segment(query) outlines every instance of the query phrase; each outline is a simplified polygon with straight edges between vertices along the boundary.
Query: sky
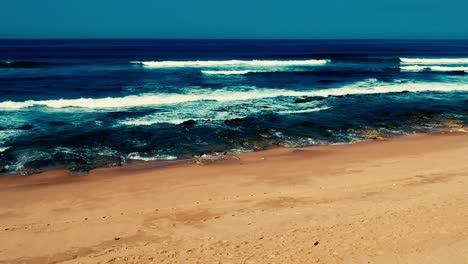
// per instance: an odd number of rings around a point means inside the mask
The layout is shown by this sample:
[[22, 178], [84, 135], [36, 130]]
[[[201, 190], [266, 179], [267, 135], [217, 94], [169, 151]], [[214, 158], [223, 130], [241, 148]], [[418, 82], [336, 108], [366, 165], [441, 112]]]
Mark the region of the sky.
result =
[[0, 0], [0, 38], [242, 38], [271, 39], [364, 38], [445, 38], [468, 39], [468, 0], [10, 0]]

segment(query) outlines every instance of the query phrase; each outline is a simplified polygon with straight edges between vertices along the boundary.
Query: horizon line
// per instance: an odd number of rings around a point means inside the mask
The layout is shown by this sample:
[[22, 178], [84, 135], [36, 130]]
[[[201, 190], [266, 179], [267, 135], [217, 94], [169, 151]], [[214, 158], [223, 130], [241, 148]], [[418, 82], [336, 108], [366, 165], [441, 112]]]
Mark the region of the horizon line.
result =
[[142, 37], [126, 38], [122, 37], [102, 38], [87, 37], [79, 38], [66, 38], [55, 38], [57, 37], [49, 38], [27, 38], [23, 37], [15, 38], [0, 38], [0, 42], [2, 40], [265, 40], [269, 41], [274, 40], [280, 41], [285, 40], [297, 40], [301, 41], [320, 40], [409, 40], [407, 41], [416, 40], [424, 40], [443, 41], [452, 40], [454, 41], [459, 40], [468, 41], [468, 38], [160, 38]]

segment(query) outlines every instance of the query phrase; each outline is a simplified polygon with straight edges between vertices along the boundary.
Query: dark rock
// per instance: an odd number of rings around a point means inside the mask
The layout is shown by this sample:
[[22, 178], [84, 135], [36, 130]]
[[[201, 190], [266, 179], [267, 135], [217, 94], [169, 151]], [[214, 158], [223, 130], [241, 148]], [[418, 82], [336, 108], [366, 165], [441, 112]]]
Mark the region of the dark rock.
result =
[[317, 96], [310, 96], [312, 97], [299, 98], [295, 99], [293, 103], [297, 104], [302, 103], [304, 103], [314, 101], [321, 101], [325, 99], [325, 97]]
[[317, 241], [312, 245], [316, 246], [319, 245], [319, 241]]
[[51, 121], [50, 120], [49, 125], [54, 126], [64, 126], [68, 124], [67, 122], [59, 121]]
[[87, 176], [89, 174], [89, 170], [87, 170], [79, 168], [69, 168], [69, 172], [70, 176], [77, 176], [75, 177]]
[[446, 73], [450, 75], [460, 76], [464, 76], [468, 74], [467, 72], [463, 71], [451, 71]]
[[224, 124], [231, 126], [237, 126], [241, 125], [245, 122], [245, 118], [235, 118], [233, 119], [226, 120], [225, 119]]
[[128, 115], [130, 114], [126, 111], [113, 111], [115, 112], [110, 112], [106, 114], [110, 117], [108, 118], [122, 118], [130, 116]]
[[82, 157], [79, 159], [74, 159], [68, 167], [69, 172], [70, 170], [70, 175], [75, 176], [83, 176], [88, 175], [90, 170], [97, 168], [110, 167], [121, 166], [123, 162], [122, 157], [113, 156], [105, 155], [100, 155], [92, 157], [86, 158]]
[[310, 121], [304, 121], [303, 123], [302, 121], [302, 126], [309, 127], [314, 127], [318, 125], [314, 122]]
[[22, 61], [18, 61], [16, 62], [0, 62], [0, 68], [38, 68], [44, 65], [47, 65], [47, 63], [38, 62]]
[[6, 171], [7, 169], [8, 164], [9, 166], [9, 162], [7, 162], [6, 158], [2, 155], [4, 154], [0, 154], [0, 173], [2, 173]]
[[178, 126], [182, 126], [186, 127], [188, 126], [192, 126], [198, 123], [196, 122], [198, 121], [196, 121], [192, 119], [185, 121], [179, 124], [178, 125]]
[[327, 80], [319, 80], [319, 83], [322, 84], [332, 84], [337, 82], [335, 80], [331, 80], [325, 79]]
[[37, 174], [42, 172], [39, 168], [29, 167], [21, 169], [20, 174], [26, 176], [32, 175], [33, 174]]
[[123, 161], [122, 157], [116, 156], [103, 155], [99, 155], [95, 157], [94, 156], [92, 163], [94, 167], [94, 168], [101, 167], [110, 167], [121, 166], [123, 162]]
[[16, 129], [21, 130], [29, 130], [35, 127], [32, 125], [23, 125], [19, 127]]
[[328, 97], [343, 98], [345, 98], [351, 95], [347, 94], [345, 95], [329, 95]]
[[56, 165], [56, 163], [52, 160], [54, 159], [38, 159], [40, 160], [35, 160], [29, 161], [23, 164], [23, 168], [20, 170], [20, 174], [23, 175], [30, 175], [34, 174], [41, 173], [43, 168], [47, 168]]
[[387, 116], [386, 117], [391, 115], [391, 112], [389, 111], [384, 111], [380, 114], [383, 116]]

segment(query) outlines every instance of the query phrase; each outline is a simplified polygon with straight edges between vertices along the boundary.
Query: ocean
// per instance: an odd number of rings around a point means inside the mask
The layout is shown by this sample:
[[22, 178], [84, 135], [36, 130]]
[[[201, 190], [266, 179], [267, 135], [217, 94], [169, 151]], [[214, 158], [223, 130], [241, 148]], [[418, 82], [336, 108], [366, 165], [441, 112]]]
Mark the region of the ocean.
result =
[[52, 168], [68, 168], [72, 174], [81, 175], [95, 168], [121, 165], [134, 162], [155, 162], [171, 160], [184, 160], [206, 155], [222, 155], [260, 150], [275, 146], [294, 147], [317, 145], [342, 144], [407, 134], [432, 132], [447, 128], [458, 128], [466, 124], [468, 119], [468, 40], [0, 40], [0, 172], [6, 175], [28, 175]]

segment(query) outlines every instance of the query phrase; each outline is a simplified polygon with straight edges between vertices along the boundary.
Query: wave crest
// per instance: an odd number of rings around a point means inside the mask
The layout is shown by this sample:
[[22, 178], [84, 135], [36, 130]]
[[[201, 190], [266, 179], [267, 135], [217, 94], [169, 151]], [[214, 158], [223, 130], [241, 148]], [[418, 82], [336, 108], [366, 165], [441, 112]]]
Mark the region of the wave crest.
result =
[[468, 72], [468, 66], [446, 66], [422, 65], [412, 65], [408, 66], [401, 66], [400, 69], [404, 71], [437, 71], [444, 72], [459, 71], [463, 71]]
[[340, 96], [352, 94], [379, 94], [384, 93], [437, 91], [441, 92], [462, 91], [468, 91], [468, 84], [458, 83], [399, 83], [395, 84], [369, 83], [365, 82], [339, 88], [333, 88], [320, 90], [300, 91], [277, 89], [253, 89], [245, 91], [207, 91], [190, 94], [145, 94], [122, 97], [66, 99], [52, 100], [32, 100], [20, 102], [10, 101], [0, 102], [0, 109], [18, 109], [30, 107], [38, 105], [56, 108], [72, 107], [98, 109], [113, 108], [124, 108], [144, 106], [166, 105], [198, 101], [211, 100], [223, 102], [230, 101], [239, 101], [252, 100], [266, 98], [273, 98], [281, 96], [291, 97], [308, 96], [318, 96], [322, 97], [333, 96]]
[[248, 70], [235, 70], [219, 71], [215, 70], [213, 71], [209, 70], [205, 70], [201, 72], [204, 74], [211, 75], [244, 75], [249, 73], [262, 72], [264, 71]]
[[255, 67], [264, 67], [287, 66], [309, 66], [322, 65], [326, 64], [330, 62], [330, 60], [323, 60], [311, 59], [309, 60], [237, 60], [203, 61], [131, 61], [130, 64], [138, 64], [142, 65], [146, 67], [155, 68], [187, 67], [240, 67], [244, 66]]
[[400, 58], [400, 62], [403, 64], [415, 64], [430, 65], [451, 64], [468, 64], [468, 58]]

